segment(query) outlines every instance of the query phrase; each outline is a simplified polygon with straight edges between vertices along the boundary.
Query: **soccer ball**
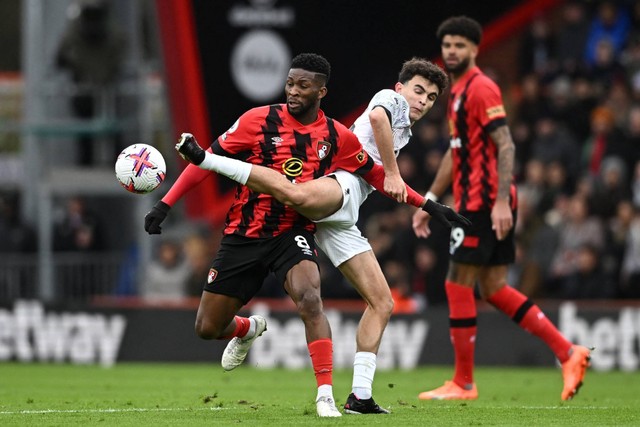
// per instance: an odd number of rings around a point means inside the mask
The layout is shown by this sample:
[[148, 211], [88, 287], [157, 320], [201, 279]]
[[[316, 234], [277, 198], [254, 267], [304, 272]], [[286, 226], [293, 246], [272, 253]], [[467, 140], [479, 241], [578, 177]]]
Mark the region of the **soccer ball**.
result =
[[134, 144], [124, 149], [119, 155], [115, 164], [115, 171], [116, 177], [119, 182], [127, 191], [138, 194], [143, 194], [148, 193], [154, 190], [165, 180], [166, 168], [165, 160], [159, 151], [155, 148], [146, 144]]

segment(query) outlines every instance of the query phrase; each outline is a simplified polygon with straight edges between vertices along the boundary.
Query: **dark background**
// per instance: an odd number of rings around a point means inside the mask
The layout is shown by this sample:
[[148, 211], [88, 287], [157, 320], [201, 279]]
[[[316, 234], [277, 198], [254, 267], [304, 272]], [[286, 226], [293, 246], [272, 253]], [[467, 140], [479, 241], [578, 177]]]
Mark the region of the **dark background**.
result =
[[[523, 1], [505, 0], [498, 2], [462, 1], [451, 0], [436, 2], [427, 1], [335, 0], [276, 0], [271, 3], [272, 8], [291, 7], [295, 12], [295, 25], [290, 28], [267, 28], [278, 32], [287, 40], [292, 56], [304, 52], [314, 52], [325, 56], [332, 64], [332, 76], [328, 86], [329, 94], [323, 101], [323, 109], [329, 116], [342, 120], [364, 106], [376, 91], [394, 86], [402, 62], [414, 56], [423, 56], [435, 61], [439, 56], [439, 47], [434, 34], [440, 22], [450, 16], [464, 14], [477, 20], [484, 26]], [[261, 27], [243, 28], [231, 28], [226, 17], [231, 7], [241, 5], [252, 7], [260, 1], [224, 1], [194, 0], [193, 4], [212, 132], [215, 137], [225, 131], [244, 111], [255, 106], [284, 101], [284, 97], [261, 103], [255, 103], [245, 98], [236, 88], [231, 78], [229, 65], [231, 50], [237, 39], [248, 31]]]

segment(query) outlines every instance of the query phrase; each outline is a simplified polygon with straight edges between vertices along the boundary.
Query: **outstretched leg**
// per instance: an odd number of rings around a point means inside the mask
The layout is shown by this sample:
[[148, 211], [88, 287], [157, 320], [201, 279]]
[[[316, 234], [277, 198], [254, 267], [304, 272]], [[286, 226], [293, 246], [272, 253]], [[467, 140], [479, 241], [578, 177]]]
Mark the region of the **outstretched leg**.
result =
[[227, 177], [259, 193], [269, 194], [285, 205], [290, 206], [304, 216], [312, 220], [322, 219], [337, 211], [342, 206], [342, 189], [335, 179], [320, 179], [294, 184], [282, 174], [273, 169], [214, 154], [201, 148], [191, 134], [183, 133], [176, 147], [182, 157], [203, 169], [210, 170]]

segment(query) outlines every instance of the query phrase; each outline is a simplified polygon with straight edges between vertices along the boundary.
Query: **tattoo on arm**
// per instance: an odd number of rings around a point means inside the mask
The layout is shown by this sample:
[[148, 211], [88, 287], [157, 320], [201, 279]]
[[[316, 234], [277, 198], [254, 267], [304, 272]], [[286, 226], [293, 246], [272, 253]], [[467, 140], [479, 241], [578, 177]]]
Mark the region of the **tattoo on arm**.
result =
[[505, 199], [509, 197], [510, 190], [510, 186], [512, 182], [512, 177], [514, 164], [515, 148], [508, 126], [504, 125], [492, 131], [490, 135], [497, 147], [498, 153], [498, 193], [497, 197]]

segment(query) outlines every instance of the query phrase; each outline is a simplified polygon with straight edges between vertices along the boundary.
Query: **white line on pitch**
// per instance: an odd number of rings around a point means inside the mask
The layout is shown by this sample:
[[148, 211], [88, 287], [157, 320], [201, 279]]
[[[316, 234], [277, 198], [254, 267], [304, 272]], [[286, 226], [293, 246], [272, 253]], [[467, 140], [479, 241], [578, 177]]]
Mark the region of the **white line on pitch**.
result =
[[52, 409], [34, 410], [2, 411], [0, 411], [0, 415], [37, 414], [48, 414], [81, 413], [114, 413], [137, 412], [177, 412], [200, 411], [215, 411], [228, 409], [229, 408], [212, 407], [210, 408], [124, 408], [118, 409], [114, 408], [100, 409], [81, 409], [59, 410]]

